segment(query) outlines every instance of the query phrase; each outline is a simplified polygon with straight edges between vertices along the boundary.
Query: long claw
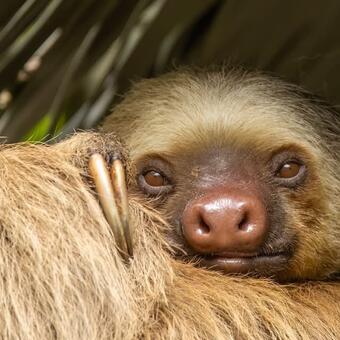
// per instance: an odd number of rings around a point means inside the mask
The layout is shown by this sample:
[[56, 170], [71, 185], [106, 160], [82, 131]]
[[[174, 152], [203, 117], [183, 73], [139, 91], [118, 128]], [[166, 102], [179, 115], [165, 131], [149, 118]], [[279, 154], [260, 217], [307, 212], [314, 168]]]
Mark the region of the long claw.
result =
[[120, 209], [120, 215], [127, 247], [128, 252], [130, 256], [133, 256], [133, 244], [132, 237], [129, 224], [129, 209], [128, 202], [127, 187], [125, 177], [125, 172], [121, 161], [117, 159], [113, 163], [111, 170], [111, 178], [113, 185], [114, 191], [117, 195], [117, 199], [118, 205]]
[[[123, 224], [120, 214], [120, 204], [117, 204], [117, 196], [111, 181], [109, 172], [107, 168], [107, 165], [102, 155], [98, 154], [94, 154], [90, 157], [89, 164], [89, 170], [93, 178], [100, 202], [105, 216], [114, 234], [117, 245], [123, 258], [127, 260], [128, 254], [128, 249], [124, 231], [126, 228], [125, 223]], [[122, 197], [121, 193], [118, 194]]]

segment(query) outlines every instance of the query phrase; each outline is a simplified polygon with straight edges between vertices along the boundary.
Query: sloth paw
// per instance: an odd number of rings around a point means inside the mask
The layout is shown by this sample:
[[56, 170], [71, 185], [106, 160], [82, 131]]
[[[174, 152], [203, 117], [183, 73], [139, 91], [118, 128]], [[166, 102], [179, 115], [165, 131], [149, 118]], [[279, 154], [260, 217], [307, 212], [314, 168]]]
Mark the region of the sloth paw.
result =
[[90, 158], [89, 163], [89, 172], [92, 177], [94, 183], [94, 187], [104, 214], [109, 225], [110, 225], [116, 240], [116, 243], [123, 257], [127, 259], [129, 255], [132, 256], [132, 244], [131, 235], [128, 222], [128, 205], [127, 190], [125, 176], [125, 171], [122, 163], [120, 159], [110, 159], [112, 162], [111, 166], [107, 167], [107, 162], [102, 155], [98, 153], [94, 153]]
[[97, 197], [107, 221], [111, 228], [115, 238], [116, 244], [123, 258], [126, 259], [132, 255], [132, 241], [128, 221], [128, 208], [127, 187], [125, 174], [128, 163], [126, 153], [122, 145], [114, 134], [93, 133], [80, 133], [54, 147], [70, 151], [68, 156], [73, 164], [80, 169], [82, 175]]
[[[86, 132], [84, 133], [78, 133], [59, 144], [55, 144], [54, 148], [63, 150], [63, 156], [69, 158], [72, 164], [81, 169], [84, 175], [87, 176], [88, 164], [90, 157], [94, 154], [101, 154], [104, 158], [108, 166], [111, 166], [114, 160], [120, 159], [124, 165], [125, 168], [128, 168], [127, 153], [116, 135], [109, 133]], [[66, 155], [65, 150], [69, 150]]]

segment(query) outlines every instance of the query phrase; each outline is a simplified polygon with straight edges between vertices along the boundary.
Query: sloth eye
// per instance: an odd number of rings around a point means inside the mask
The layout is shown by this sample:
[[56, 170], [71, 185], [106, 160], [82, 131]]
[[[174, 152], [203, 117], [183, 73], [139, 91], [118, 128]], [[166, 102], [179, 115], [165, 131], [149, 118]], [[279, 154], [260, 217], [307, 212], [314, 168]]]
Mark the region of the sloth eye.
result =
[[[293, 188], [297, 187], [303, 183], [307, 176], [307, 168], [305, 164], [301, 160], [293, 159], [287, 160], [287, 159], [280, 162], [277, 158], [275, 162], [277, 164], [275, 174], [278, 184], [286, 187]], [[280, 155], [283, 156], [285, 155]]]
[[167, 179], [159, 172], [152, 170], [150, 170], [143, 175], [146, 183], [147, 184], [152, 187], [161, 187], [166, 185], [167, 183]]
[[282, 152], [278, 153], [272, 157], [271, 161], [271, 165], [272, 173], [274, 177], [276, 183], [280, 186], [294, 189], [298, 187], [303, 184], [308, 175], [308, 168], [303, 156], [301, 156], [298, 152], [289, 150], [285, 150]]
[[283, 178], [284, 179], [288, 179], [296, 177], [300, 172], [302, 167], [302, 165], [297, 163], [298, 162], [291, 161], [287, 161], [289, 162], [285, 162], [280, 168], [277, 173], [277, 177]]
[[171, 191], [173, 187], [170, 180], [162, 171], [153, 169], [149, 169], [141, 172], [138, 177], [138, 182], [139, 186], [145, 194], [152, 196], [162, 196], [167, 193]]

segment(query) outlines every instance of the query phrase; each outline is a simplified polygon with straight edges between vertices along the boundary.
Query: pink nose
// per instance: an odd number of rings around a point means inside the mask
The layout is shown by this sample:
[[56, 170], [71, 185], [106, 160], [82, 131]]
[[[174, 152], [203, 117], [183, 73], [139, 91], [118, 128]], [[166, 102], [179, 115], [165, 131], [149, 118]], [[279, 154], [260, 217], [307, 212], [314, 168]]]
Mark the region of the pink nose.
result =
[[243, 189], [238, 189], [224, 190], [216, 189], [203, 196], [190, 202], [185, 209], [182, 218], [182, 226], [184, 236], [189, 245], [196, 251], [203, 254], [212, 253], [255, 253], [263, 243], [268, 231], [267, 214], [262, 198], [256, 191], [246, 191]]

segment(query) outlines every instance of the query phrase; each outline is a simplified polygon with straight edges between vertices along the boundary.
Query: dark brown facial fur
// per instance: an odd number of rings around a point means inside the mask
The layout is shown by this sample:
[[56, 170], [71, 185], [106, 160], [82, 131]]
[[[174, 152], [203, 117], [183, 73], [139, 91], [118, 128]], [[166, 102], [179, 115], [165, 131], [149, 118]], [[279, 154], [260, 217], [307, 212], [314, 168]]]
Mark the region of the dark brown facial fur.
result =
[[[307, 170], [301, 159], [291, 151], [280, 152], [269, 159], [256, 157], [247, 151], [220, 149], [195, 153], [184, 153], [179, 157], [172, 157], [167, 160], [154, 156], [137, 162], [137, 181], [144, 194], [155, 199], [154, 203], [163, 211], [172, 213], [167, 215], [174, 228], [168, 237], [176, 242], [181, 251], [178, 255], [185, 259], [195, 258], [200, 265], [227, 273], [250, 273], [258, 275], [279, 275], [288, 265], [296, 246], [297, 235], [287, 222], [289, 219], [282, 206], [279, 194], [279, 189], [298, 190], [306, 180]], [[162, 185], [148, 185], [145, 180], [145, 174], [149, 175], [151, 171], [164, 179]], [[282, 178], [279, 174], [285, 164], [300, 165], [293, 170], [291, 178]]]

